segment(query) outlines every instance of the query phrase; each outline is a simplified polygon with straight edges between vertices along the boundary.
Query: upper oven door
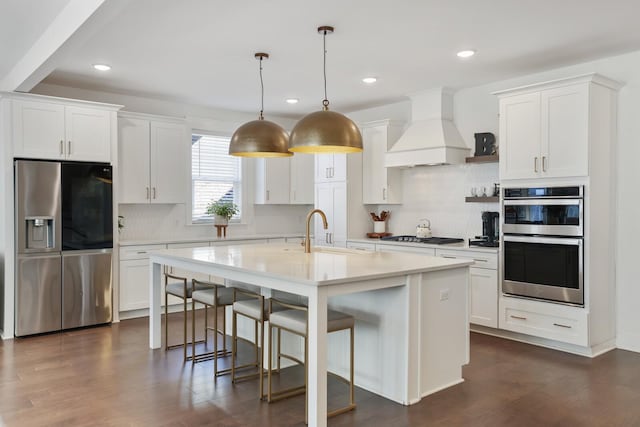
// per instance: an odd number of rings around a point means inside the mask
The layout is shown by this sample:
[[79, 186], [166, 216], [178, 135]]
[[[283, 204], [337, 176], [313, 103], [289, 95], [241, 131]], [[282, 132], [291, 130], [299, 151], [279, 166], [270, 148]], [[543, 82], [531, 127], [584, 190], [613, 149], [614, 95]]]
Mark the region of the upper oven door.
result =
[[504, 200], [503, 211], [503, 233], [569, 236], [583, 236], [583, 199], [520, 199], [518, 200]]

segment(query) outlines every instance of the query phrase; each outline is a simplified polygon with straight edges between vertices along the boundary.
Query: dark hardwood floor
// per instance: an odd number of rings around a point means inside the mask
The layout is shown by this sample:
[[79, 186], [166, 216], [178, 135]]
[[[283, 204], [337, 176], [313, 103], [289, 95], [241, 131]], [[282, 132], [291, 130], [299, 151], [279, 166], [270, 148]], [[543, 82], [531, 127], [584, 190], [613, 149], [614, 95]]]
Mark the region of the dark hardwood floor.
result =
[[[212, 381], [212, 361], [182, 364], [182, 350], [148, 350], [148, 324], [146, 318], [125, 321], [109, 326], [0, 342], [0, 426], [75, 426], [96, 425], [119, 426], [304, 426], [304, 396], [269, 404], [257, 399], [257, 380], [231, 385], [228, 376]], [[356, 410], [329, 420], [331, 426], [640, 426], [640, 354], [618, 350], [590, 359], [483, 335], [471, 334], [471, 363], [464, 370], [465, 382], [426, 398], [416, 405], [405, 407], [359, 389], [356, 398], [358, 406]], [[345, 403], [347, 388], [343, 383], [330, 380], [330, 406]], [[303, 373], [300, 368], [291, 368], [277, 380], [286, 383], [301, 380]], [[180, 318], [172, 314], [171, 321], [174, 333], [180, 330]]]

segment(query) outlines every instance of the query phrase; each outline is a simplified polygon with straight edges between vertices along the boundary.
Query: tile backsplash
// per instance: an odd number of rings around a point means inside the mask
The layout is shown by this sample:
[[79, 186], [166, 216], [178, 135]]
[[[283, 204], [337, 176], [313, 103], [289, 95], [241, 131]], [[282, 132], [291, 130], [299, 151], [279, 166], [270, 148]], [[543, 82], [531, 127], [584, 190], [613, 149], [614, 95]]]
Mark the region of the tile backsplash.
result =
[[[135, 204], [120, 204], [118, 214], [124, 217], [124, 227], [120, 232], [120, 241], [131, 240], [183, 239], [196, 238], [215, 237], [216, 229], [211, 225], [187, 225], [187, 215], [184, 204], [159, 204], [155, 205]], [[246, 224], [231, 224], [227, 231], [227, 235], [238, 235], [287, 233], [299, 233], [304, 231], [304, 219], [311, 206], [307, 205], [254, 205], [253, 220]]]
[[484, 164], [471, 164], [419, 167], [403, 170], [403, 205], [391, 205], [369, 206], [373, 209], [390, 210], [391, 214], [388, 225], [388, 231], [396, 235], [408, 234], [414, 236], [416, 226], [422, 218], [429, 219], [433, 236], [471, 238], [482, 233], [481, 211], [500, 211], [499, 203], [465, 203], [465, 196], [471, 196], [471, 187], [486, 187], [492, 193], [494, 184], [498, 182], [498, 163], [486, 163]]

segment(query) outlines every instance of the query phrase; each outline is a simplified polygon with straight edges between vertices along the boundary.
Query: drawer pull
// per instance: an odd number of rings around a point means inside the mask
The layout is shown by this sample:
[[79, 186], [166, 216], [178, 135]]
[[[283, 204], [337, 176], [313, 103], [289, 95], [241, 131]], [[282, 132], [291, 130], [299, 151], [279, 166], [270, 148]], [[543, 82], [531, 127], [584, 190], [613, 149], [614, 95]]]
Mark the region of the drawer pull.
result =
[[485, 263], [489, 261], [486, 259], [480, 259], [474, 258], [472, 259], [476, 262], [485, 262]]
[[573, 327], [569, 325], [557, 324], [559, 323], [553, 323], [554, 326], [565, 328], [568, 328], [569, 329]]
[[146, 251], [137, 251], [137, 254], [145, 254], [148, 252]]
[[443, 258], [456, 259], [458, 258], [456, 256], [446, 255], [442, 255]]
[[528, 320], [526, 319], [528, 318], [519, 316], [511, 315], [510, 315], [511, 318], [521, 320]]
[[362, 248], [357, 247], [353, 249], [361, 251], [365, 251], [368, 249]]

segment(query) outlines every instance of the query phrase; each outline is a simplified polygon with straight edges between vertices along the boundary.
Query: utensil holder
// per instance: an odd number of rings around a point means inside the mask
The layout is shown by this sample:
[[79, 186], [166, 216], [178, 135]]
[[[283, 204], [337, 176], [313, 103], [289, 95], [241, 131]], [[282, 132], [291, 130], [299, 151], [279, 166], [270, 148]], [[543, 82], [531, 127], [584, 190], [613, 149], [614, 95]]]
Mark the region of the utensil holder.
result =
[[386, 230], [386, 222], [384, 221], [374, 221], [374, 233], [384, 233]]

